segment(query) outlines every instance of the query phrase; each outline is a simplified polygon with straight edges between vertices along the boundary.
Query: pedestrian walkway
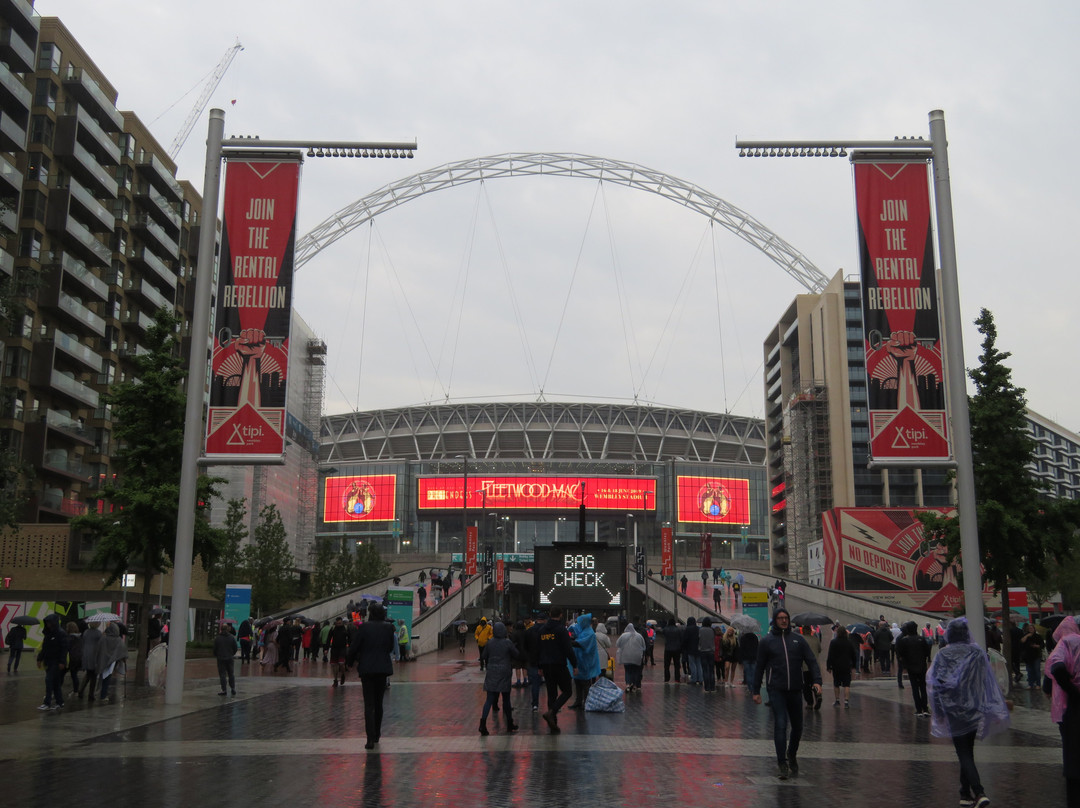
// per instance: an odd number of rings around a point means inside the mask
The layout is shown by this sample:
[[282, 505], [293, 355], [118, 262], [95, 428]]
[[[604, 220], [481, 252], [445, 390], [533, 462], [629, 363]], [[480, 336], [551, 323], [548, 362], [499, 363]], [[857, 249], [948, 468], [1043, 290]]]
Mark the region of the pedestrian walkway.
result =
[[[162, 692], [127, 688], [127, 698], [113, 705], [70, 700], [63, 710], [39, 714], [44, 676], [32, 666], [0, 680], [0, 775], [6, 805], [31, 806], [76, 803], [83, 807], [154, 804], [213, 808], [227, 805], [424, 806], [617, 806], [654, 804], [840, 808], [878, 804], [905, 806], [957, 806], [958, 768], [950, 741], [931, 738], [928, 720], [914, 717], [909, 690], [899, 690], [891, 677], [855, 682], [851, 710], [832, 707], [828, 682], [824, 707], [807, 713], [799, 778], [783, 782], [776, 779], [768, 709], [754, 705], [742, 687], [705, 694], [697, 686], [664, 684], [660, 666], [646, 667], [642, 691], [627, 696], [625, 714], [562, 712], [558, 736], [530, 708], [528, 689], [514, 689], [515, 718], [521, 731], [508, 735], [502, 713], [489, 717], [489, 738], [476, 732], [483, 698], [474, 644], [462, 655], [450, 648], [397, 667], [387, 699], [382, 739], [376, 752], [365, 752], [361, 690], [354, 673], [345, 688], [331, 688], [329, 666], [319, 662], [298, 662], [292, 675], [264, 673], [257, 664], [238, 666], [238, 697], [220, 697], [214, 660], [189, 660], [183, 705], [165, 705]], [[1021, 692], [1014, 714], [1014, 730], [976, 745], [976, 758], [989, 796], [999, 805], [1052, 806], [1064, 804], [1060, 743], [1040, 693]]]

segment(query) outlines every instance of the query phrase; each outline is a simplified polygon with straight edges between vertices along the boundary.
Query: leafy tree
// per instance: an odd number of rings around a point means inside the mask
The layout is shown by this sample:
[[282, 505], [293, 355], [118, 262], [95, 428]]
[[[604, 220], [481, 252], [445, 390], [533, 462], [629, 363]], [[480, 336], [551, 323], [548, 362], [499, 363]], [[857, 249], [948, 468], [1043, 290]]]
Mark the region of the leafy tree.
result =
[[330, 541], [317, 539], [313, 573], [312, 594], [317, 599], [327, 597], [335, 593], [333, 574], [334, 554]]
[[232, 583], [249, 583], [242, 552], [242, 544], [249, 534], [246, 525], [247, 511], [245, 498], [229, 499], [225, 523], [221, 533], [223, 541], [220, 556], [211, 568], [208, 577], [208, 582], [211, 593], [218, 598], [224, 598], [226, 585]]
[[[158, 311], [143, 343], [148, 352], [134, 358], [137, 373], [134, 379], [113, 385], [102, 399], [111, 406], [117, 448], [111, 457], [118, 478], [101, 491], [106, 513], [92, 513], [72, 520], [73, 529], [89, 531], [97, 545], [92, 563], [107, 571], [106, 587], [134, 569], [143, 571], [143, 601], [137, 605], [136, 624], [137, 661], [136, 682], [145, 680], [146, 634], [145, 604], [149, 603], [153, 577], [171, 568], [174, 559], [184, 428], [185, 397], [182, 385], [186, 373], [181, 364], [175, 334], [179, 321], [167, 308]], [[223, 480], [200, 475], [197, 486], [197, 516], [194, 527], [193, 552], [207, 568], [220, 553], [221, 535], [205, 518], [212, 500], [219, 495], [216, 486]]]
[[[31, 467], [20, 460], [17, 453], [6, 446], [0, 446], [0, 530], [17, 527], [27, 497], [20, 492], [20, 484], [32, 471]], [[18, 334], [25, 310], [24, 300], [39, 284], [38, 272], [28, 268], [19, 268], [13, 276], [6, 276], [0, 272], [0, 334]], [[0, 412], [11, 415], [15, 394], [14, 388], [0, 392]], [[10, 203], [0, 199], [0, 212], [11, 210]]]
[[252, 542], [243, 548], [242, 554], [252, 587], [252, 607], [256, 614], [270, 613], [279, 610], [294, 596], [296, 587], [295, 572], [296, 564], [288, 545], [286, 531], [276, 505], [270, 504], [261, 509], [259, 523], [254, 529]]
[[[1001, 595], [1003, 612], [1008, 609], [1008, 583], [1026, 577], [1045, 578], [1048, 564], [1056, 557], [1064, 559], [1071, 551], [1069, 507], [1060, 502], [1046, 499], [1027, 468], [1036, 447], [1027, 430], [1025, 391], [1012, 383], [1011, 369], [1004, 363], [1012, 354], [997, 350], [997, 332], [992, 314], [984, 308], [975, 322], [984, 337], [979, 366], [968, 372], [976, 390], [969, 403], [978, 530], [984, 579]], [[928, 538], [944, 538], [951, 562], [960, 552], [959, 520], [967, 515], [958, 513], [956, 519], [920, 514]], [[1007, 631], [1004, 650], [1008, 659], [1010, 640]], [[974, 570], [974, 561], [967, 559], [966, 566]]]
[[379, 579], [385, 578], [389, 573], [391, 568], [389, 564], [385, 562], [373, 544], [363, 544], [358, 546], [355, 555], [354, 574], [353, 585], [358, 587]]

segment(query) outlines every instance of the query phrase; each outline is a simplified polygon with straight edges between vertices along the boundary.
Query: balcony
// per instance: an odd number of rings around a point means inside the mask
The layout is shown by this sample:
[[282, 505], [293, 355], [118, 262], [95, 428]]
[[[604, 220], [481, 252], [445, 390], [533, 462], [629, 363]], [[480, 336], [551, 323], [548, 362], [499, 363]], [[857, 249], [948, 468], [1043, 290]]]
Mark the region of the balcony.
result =
[[132, 225], [133, 231], [138, 233], [145, 239], [151, 242], [159, 248], [158, 252], [163, 253], [175, 261], [179, 256], [179, 247], [178, 242], [167, 234], [163, 227], [155, 222], [148, 215], [143, 214], [136, 217]]
[[116, 108], [114, 102], [101, 88], [98, 83], [81, 68], [70, 65], [63, 79], [63, 84], [67, 92], [75, 96], [100, 125], [107, 132], [121, 132], [123, 128], [123, 117]]
[[79, 180], [88, 185], [97, 196], [115, 199], [118, 193], [118, 183], [87, 148], [73, 138], [65, 142], [57, 142], [54, 146], [54, 155], [63, 159], [64, 163]]
[[[17, 30], [21, 37], [32, 45], [36, 44], [40, 23], [32, 4], [26, 0], [0, 0], [0, 18], [4, 19], [8, 25]], [[27, 70], [33, 70], [32, 65]]]
[[104, 319], [92, 311], [78, 299], [60, 289], [59, 278], [53, 277], [50, 281], [39, 293], [39, 304], [64, 314], [71, 321], [78, 325], [91, 330], [99, 336], [103, 337], [105, 332], [105, 323]]
[[[94, 371], [100, 370], [102, 357], [93, 350], [80, 342], [73, 336], [57, 331], [52, 336], [51, 343], [66, 356], [80, 363], [89, 370]], [[50, 340], [43, 340], [40, 344], [48, 345]], [[54, 363], [50, 361], [50, 365]]]
[[86, 260], [95, 266], [109, 267], [111, 263], [111, 249], [96, 238], [90, 229], [74, 218], [66, 208], [66, 200], [60, 200], [54, 205], [50, 203], [46, 224], [47, 228], [54, 232], [58, 231], [65, 236], [65, 243], [70, 251], [77, 253], [79, 257]]
[[71, 150], [76, 142], [81, 143], [102, 164], [114, 166], [120, 164], [121, 150], [112, 138], [86, 110], [75, 103], [68, 103], [57, 119], [54, 147], [59, 143], [67, 144], [67, 152]]
[[71, 283], [76, 284], [80, 290], [93, 295], [98, 301], [103, 302], [108, 301], [108, 287], [106, 283], [95, 275], [84, 262], [67, 253], [58, 252], [53, 254], [51, 261], [46, 262], [45, 268], [61, 273], [68, 280], [70, 284], [60, 284], [69, 288]]
[[24, 152], [26, 147], [27, 133], [25, 124], [21, 124], [10, 116], [6, 111], [0, 110], [0, 148], [8, 152]]
[[136, 162], [136, 167], [139, 173], [149, 181], [151, 185], [164, 195], [169, 200], [178, 203], [183, 201], [183, 193], [172, 172], [165, 167], [160, 159], [151, 154], [145, 154]]
[[25, 73], [33, 71], [35, 66], [35, 48], [24, 39], [19, 32], [5, 24], [0, 29], [0, 61], [6, 62], [14, 72]]
[[36, 414], [40, 421], [49, 432], [54, 432], [71, 439], [85, 446], [93, 446], [91, 431], [86, 427], [83, 420], [72, 417], [64, 412], [48, 408], [45, 412]]
[[70, 497], [65, 497], [62, 492], [58, 493], [54, 490], [49, 490], [38, 496], [38, 508], [67, 516], [78, 516], [85, 515], [87, 511], [87, 504], [71, 498], [75, 496], [73, 491]]
[[168, 265], [145, 247], [140, 247], [129, 252], [129, 258], [150, 270], [171, 289], [175, 291], [177, 283], [177, 279]]
[[180, 234], [181, 222], [180, 214], [172, 207], [167, 199], [148, 183], [143, 182], [137, 184], [134, 189], [134, 196], [148, 213], [152, 217], [170, 233], [177, 236]]
[[31, 91], [25, 87], [18, 77], [6, 67], [0, 64], [0, 104], [8, 109], [17, 108], [16, 119], [24, 116], [27, 121], [33, 98]]
[[71, 212], [73, 204], [83, 214], [80, 218], [87, 222], [89, 227], [100, 233], [111, 233], [115, 226], [115, 218], [111, 211], [100, 202], [81, 184], [73, 177], [67, 177], [65, 186], [55, 185], [50, 187], [48, 203], [49, 207], [49, 218]]
[[100, 401], [100, 394], [87, 385], [70, 376], [64, 374], [67, 372], [50, 369], [48, 373], [48, 386], [55, 391], [68, 396], [78, 402], [95, 409]]
[[163, 307], [172, 309], [173, 303], [168, 298], [145, 280], [130, 279], [125, 284], [125, 289], [129, 294], [142, 299], [150, 304], [155, 311]]
[[6, 275], [10, 279], [14, 273], [14, 256], [1, 247], [0, 248], [0, 274]]
[[154, 324], [154, 319], [140, 311], [129, 309], [123, 313], [122, 321], [124, 324], [133, 326], [139, 329], [145, 334]]
[[12, 163], [0, 156], [0, 198], [10, 198], [14, 201], [21, 194], [23, 179], [23, 175]]
[[136, 343], [126, 343], [118, 349], [120, 358], [133, 358], [137, 356], [143, 356], [150, 353], [150, 349]]

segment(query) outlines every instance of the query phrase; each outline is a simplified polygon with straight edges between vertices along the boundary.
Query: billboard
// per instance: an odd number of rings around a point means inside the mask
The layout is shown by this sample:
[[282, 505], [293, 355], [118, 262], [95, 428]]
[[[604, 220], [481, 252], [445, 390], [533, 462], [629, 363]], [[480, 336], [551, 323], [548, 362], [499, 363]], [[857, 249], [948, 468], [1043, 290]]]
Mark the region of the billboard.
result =
[[231, 157], [228, 161], [224, 193], [221, 252], [214, 313], [214, 334], [210, 363], [210, 395], [206, 439], [206, 455], [211, 458], [264, 462], [279, 461], [285, 447], [286, 403], [290, 319], [300, 171], [299, 159], [284, 160]]
[[738, 478], [687, 476], [679, 475], [677, 479], [677, 521], [690, 523], [750, 525], [750, 479]]
[[891, 161], [854, 163], [858, 221], [864, 345], [870, 427], [870, 453], [875, 461], [945, 460], [951, 456], [947, 427], [939, 306], [932, 236], [928, 169], [925, 161]]
[[558, 543], [554, 545], [534, 548], [534, 564], [536, 599], [541, 608], [556, 606], [571, 609], [601, 609], [617, 611], [623, 607], [626, 588], [626, 553], [624, 547], [610, 548], [603, 544], [589, 543]]
[[959, 557], [951, 564], [946, 561], [947, 551], [943, 544], [926, 540], [916, 514], [921, 511], [950, 515], [956, 513], [954, 508], [835, 508], [822, 514], [826, 587], [851, 593], [867, 594], [884, 603], [936, 612], [947, 612], [960, 605], [963, 595], [958, 576], [961, 567]]
[[633, 510], [656, 511], [656, 478], [612, 477], [561, 477], [547, 476], [509, 477], [470, 475], [468, 479], [468, 502], [463, 504], [464, 479], [460, 477], [418, 477], [418, 510], [461, 510], [465, 507], [472, 508], [507, 510], [578, 510], [582, 502], [582, 485], [584, 485], [586, 510]]
[[387, 522], [395, 520], [396, 500], [396, 475], [392, 474], [374, 475], [352, 475], [328, 477], [323, 482], [323, 519], [324, 523], [341, 522]]

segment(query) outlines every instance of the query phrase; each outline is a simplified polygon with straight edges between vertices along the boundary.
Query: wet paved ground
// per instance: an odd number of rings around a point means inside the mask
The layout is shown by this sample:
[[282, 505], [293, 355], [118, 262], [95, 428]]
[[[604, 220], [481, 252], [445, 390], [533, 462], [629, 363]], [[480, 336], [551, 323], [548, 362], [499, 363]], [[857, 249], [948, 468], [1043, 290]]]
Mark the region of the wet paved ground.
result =
[[[0, 675], [0, 792], [4, 806], [137, 806], [147, 804], [193, 808], [243, 804], [349, 806], [619, 806], [661, 801], [682, 808], [714, 804], [726, 806], [957, 806], [958, 769], [951, 743], [930, 737], [928, 720], [914, 718], [908, 690], [899, 691], [893, 678], [854, 682], [851, 710], [833, 708], [830, 686], [822, 710], [807, 712], [799, 779], [776, 780], [768, 708], [755, 706], [742, 687], [705, 695], [697, 686], [663, 684], [662, 667], [646, 667], [643, 691], [629, 695], [624, 714], [560, 713], [561, 735], [553, 736], [531, 708], [528, 689], [514, 689], [515, 718], [522, 730], [509, 736], [501, 713], [489, 720], [490, 737], [476, 733], [483, 696], [472, 642], [465, 657], [450, 649], [399, 667], [387, 698], [382, 740], [376, 752], [364, 751], [362, 690], [354, 676], [345, 688], [331, 688], [328, 665], [302, 662], [294, 674], [268, 675], [256, 665], [239, 667], [238, 697], [220, 698], [213, 660], [190, 660], [183, 705], [165, 706], [162, 693], [127, 689], [126, 699], [111, 705], [69, 699], [64, 710], [38, 713], [44, 677], [30, 664], [17, 676]], [[988, 795], [997, 805], [1056, 806], [1064, 804], [1059, 741], [1041, 694], [1015, 690], [1014, 729], [976, 746], [976, 757]]]

